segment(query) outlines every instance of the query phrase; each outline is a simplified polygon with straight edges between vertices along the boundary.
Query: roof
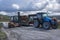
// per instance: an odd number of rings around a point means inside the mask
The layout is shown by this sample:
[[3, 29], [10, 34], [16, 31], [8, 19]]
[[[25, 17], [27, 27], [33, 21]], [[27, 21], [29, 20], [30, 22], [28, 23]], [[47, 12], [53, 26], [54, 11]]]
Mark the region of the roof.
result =
[[36, 14], [47, 14], [47, 12], [39, 12]]

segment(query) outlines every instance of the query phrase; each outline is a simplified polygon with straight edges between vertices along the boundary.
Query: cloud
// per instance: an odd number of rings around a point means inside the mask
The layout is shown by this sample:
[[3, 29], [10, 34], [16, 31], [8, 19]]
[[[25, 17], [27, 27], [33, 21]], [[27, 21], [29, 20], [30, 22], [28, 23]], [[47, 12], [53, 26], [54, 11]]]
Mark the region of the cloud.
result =
[[31, 3], [33, 4], [32, 7], [33, 9], [37, 10], [41, 10], [45, 8], [47, 6], [48, 2], [45, 0], [39, 0]]
[[[13, 16], [18, 14], [15, 12], [11, 12], [6, 15], [11, 16]], [[13, 15], [11, 15], [11, 14], [12, 14]]]
[[13, 8], [18, 10], [20, 7], [18, 4], [12, 4], [12, 6]]
[[43, 0], [37, 0], [39, 1], [35, 0], [17, 0], [19, 1], [15, 0], [5, 0], [1, 2], [0, 3], [0, 10], [5, 11], [16, 11], [17, 9], [22, 10], [43, 10], [41, 9], [45, 8], [46, 4], [47, 6], [47, 1]]
[[0, 14], [5, 15], [7, 15], [7, 13], [3, 11], [1, 11]]
[[20, 15], [27, 15], [36, 14], [37, 12], [41, 12], [39, 11], [22, 11], [21, 10]]
[[17, 12], [10, 12], [0, 11], [0, 14], [5, 15], [12, 16], [17, 15]]
[[0, 0], [0, 11], [3, 11], [2, 15], [3, 13], [4, 15], [4, 13], [8, 15], [12, 15], [10, 14], [15, 15], [17, 13], [15, 13], [17, 10], [18, 8], [21, 12], [21, 10], [26, 11], [31, 11], [35, 10], [34, 12], [23, 12], [23, 14], [31, 14], [29, 13], [33, 14], [32, 13], [34, 14], [36, 10], [37, 10], [42, 11], [47, 11], [55, 13], [59, 13], [58, 12], [60, 13], [60, 0], [37, 0], [39, 1], [35, 0]]
[[59, 3], [60, 5], [60, 0], [56, 0], [58, 4]]
[[47, 9], [54, 12], [60, 12], [60, 11], [59, 7], [60, 9], [60, 4], [53, 4], [53, 6], [52, 4], [50, 8]]
[[56, 16], [60, 15], [60, 13], [55, 13], [51, 14], [47, 14], [50, 16]]
[[56, 0], [51, 0], [53, 1], [49, 1], [49, 3], [45, 9], [48, 11], [54, 12], [58, 12], [56, 13], [60, 12], [60, 4], [57, 3]]

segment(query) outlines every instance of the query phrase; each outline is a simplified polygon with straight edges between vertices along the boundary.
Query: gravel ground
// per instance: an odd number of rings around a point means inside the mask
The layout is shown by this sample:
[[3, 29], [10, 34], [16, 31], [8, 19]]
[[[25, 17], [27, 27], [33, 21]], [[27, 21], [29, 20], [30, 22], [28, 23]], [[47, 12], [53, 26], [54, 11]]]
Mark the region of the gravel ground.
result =
[[31, 27], [22, 27], [10, 28], [11, 29], [5, 28], [6, 26], [6, 24], [4, 28], [1, 29], [7, 34], [9, 40], [60, 40], [60, 29], [54, 29], [56, 30], [53, 29], [49, 30], [45, 30], [37, 28]]
[[3, 31], [5, 31], [8, 36], [9, 40], [60, 40], [60, 29], [58, 29], [52, 30], [54, 29], [50, 30], [45, 30], [36, 28], [30, 27], [16, 27], [18, 28], [5, 29], [3, 27]]

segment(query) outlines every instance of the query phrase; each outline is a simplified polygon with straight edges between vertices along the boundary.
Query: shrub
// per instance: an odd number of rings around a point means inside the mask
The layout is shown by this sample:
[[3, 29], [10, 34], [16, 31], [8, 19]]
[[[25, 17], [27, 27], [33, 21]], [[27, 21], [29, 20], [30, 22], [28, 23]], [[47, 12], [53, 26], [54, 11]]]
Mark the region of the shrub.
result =
[[0, 31], [0, 40], [7, 40], [7, 35], [3, 32]]
[[3, 26], [3, 23], [0, 23], [0, 30]]

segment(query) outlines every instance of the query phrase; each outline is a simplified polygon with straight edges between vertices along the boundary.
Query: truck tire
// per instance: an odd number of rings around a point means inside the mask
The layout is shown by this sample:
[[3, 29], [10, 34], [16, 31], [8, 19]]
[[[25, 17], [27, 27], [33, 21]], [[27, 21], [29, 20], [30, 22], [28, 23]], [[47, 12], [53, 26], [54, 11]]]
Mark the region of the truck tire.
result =
[[43, 27], [45, 30], [49, 30], [51, 26], [49, 22], [45, 22], [43, 23]]
[[9, 24], [8, 27], [9, 28], [13, 28], [14, 26]]
[[40, 27], [39, 26], [39, 24], [38, 20], [34, 20], [33, 26], [36, 28]]
[[8, 25], [8, 28], [11, 28], [11, 25]]
[[57, 21], [54, 21], [54, 24], [52, 24], [52, 29], [57, 29], [58, 28], [58, 24]]

